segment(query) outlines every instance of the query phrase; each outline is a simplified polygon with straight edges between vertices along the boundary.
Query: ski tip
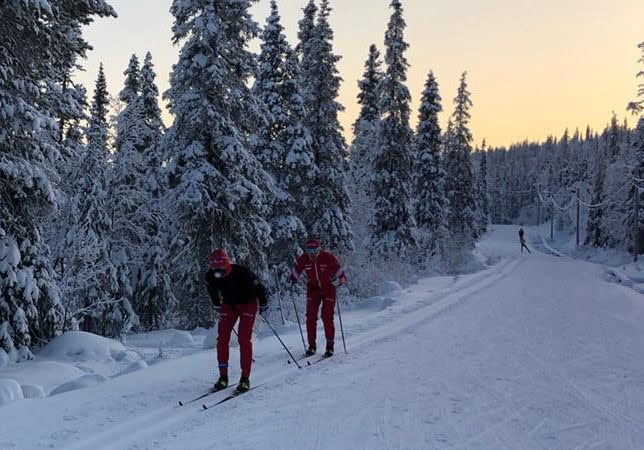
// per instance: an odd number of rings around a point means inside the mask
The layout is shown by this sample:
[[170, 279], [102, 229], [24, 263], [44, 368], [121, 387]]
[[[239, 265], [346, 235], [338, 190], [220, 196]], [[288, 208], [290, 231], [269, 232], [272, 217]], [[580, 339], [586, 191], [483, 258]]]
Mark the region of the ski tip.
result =
[[202, 408], [205, 410], [209, 409], [208, 408], [205, 404], [202, 404]]
[[311, 363], [310, 361], [309, 361], [307, 361], [307, 365], [309, 365], [310, 367]]
[[178, 401], [178, 405], [180, 406], [184, 406], [184, 403], [182, 401]]
[[287, 360], [287, 363], [290, 364], [291, 364], [291, 360]]

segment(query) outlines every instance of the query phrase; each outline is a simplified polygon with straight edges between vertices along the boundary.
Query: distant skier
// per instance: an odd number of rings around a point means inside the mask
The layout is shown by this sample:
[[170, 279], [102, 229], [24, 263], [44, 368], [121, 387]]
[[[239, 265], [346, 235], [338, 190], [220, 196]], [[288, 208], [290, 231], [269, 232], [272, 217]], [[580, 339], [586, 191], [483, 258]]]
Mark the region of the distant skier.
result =
[[529, 253], [531, 253], [530, 249], [527, 247], [524, 236], [524, 231], [522, 227], [520, 227], [519, 231], [519, 235], [521, 246], [521, 250], [522, 254], [523, 252], [524, 247], [528, 252]]
[[308, 342], [307, 357], [316, 353], [316, 332], [318, 313], [321, 304], [321, 317], [323, 322], [326, 341], [326, 351], [324, 356], [329, 357], [334, 355], [334, 338], [335, 334], [334, 317], [334, 311], [336, 300], [336, 288], [345, 283], [347, 279], [336, 257], [328, 251], [323, 251], [319, 240], [315, 238], [309, 238], [304, 246], [305, 253], [298, 257], [289, 278], [290, 284], [295, 284], [304, 271], [307, 283], [306, 325]]
[[241, 265], [231, 264], [225, 250], [216, 248], [209, 257], [209, 269], [206, 274], [207, 289], [214, 307], [219, 314], [216, 349], [220, 376], [214, 385], [214, 390], [220, 390], [228, 387], [228, 374], [229, 342], [234, 325], [239, 318], [238, 337], [240, 353], [241, 377], [236, 391], [240, 393], [248, 391], [250, 387], [249, 377], [251, 372], [252, 356], [252, 334], [253, 326], [259, 306], [260, 313], [266, 312], [268, 305], [266, 290], [255, 274], [249, 269]]

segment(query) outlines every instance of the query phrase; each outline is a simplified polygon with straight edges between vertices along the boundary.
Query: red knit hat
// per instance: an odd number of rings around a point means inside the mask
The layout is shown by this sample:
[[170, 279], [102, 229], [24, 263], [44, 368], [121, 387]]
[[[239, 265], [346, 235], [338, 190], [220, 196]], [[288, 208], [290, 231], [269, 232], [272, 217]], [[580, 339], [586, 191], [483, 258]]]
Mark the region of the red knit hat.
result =
[[319, 249], [321, 246], [320, 240], [316, 238], [309, 238], [306, 242], [304, 246], [305, 249], [309, 248], [310, 249]]
[[225, 274], [228, 275], [232, 271], [232, 267], [227, 254], [224, 249], [219, 248], [214, 250], [209, 257], [209, 264], [212, 269], [223, 269]]

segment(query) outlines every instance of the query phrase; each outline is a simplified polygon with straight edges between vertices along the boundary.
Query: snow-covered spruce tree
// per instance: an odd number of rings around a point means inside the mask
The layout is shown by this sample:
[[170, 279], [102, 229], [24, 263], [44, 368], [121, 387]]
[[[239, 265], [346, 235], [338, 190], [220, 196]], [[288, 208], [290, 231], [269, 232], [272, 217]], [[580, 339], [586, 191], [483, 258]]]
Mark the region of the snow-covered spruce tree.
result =
[[[602, 224], [607, 246], [611, 248], [627, 249], [632, 246], [632, 240], [628, 238], [632, 236], [632, 228], [629, 219], [629, 200], [632, 184], [624, 182], [632, 177], [628, 169], [633, 167], [633, 146], [627, 146], [622, 132], [611, 131], [612, 126], [608, 125], [601, 137], [600, 145], [604, 147], [608, 164], [605, 178], [604, 191], [607, 204], [603, 211]], [[614, 152], [617, 147], [615, 160], [610, 160], [610, 153]], [[614, 136], [617, 141], [612, 141]]]
[[437, 82], [430, 70], [422, 96], [416, 133], [413, 143], [413, 154], [416, 162], [414, 166], [416, 185], [416, 218], [421, 236], [421, 251], [420, 255], [424, 260], [428, 256], [438, 255], [442, 257], [449, 234], [447, 230], [447, 222], [448, 206], [445, 190], [445, 172], [442, 161], [441, 148], [442, 144], [438, 113], [442, 111], [441, 99]]
[[595, 169], [593, 187], [592, 204], [597, 206], [590, 209], [587, 224], [587, 235], [584, 244], [596, 247], [604, 247], [606, 244], [606, 237], [603, 228], [604, 205], [601, 204], [605, 201], [604, 189], [606, 174], [606, 166], [607, 154], [603, 145], [596, 145], [595, 165]]
[[306, 113], [305, 124], [311, 135], [315, 162], [319, 170], [313, 192], [316, 203], [316, 213], [311, 217], [302, 217], [308, 232], [319, 237], [326, 247], [334, 251], [341, 252], [353, 249], [353, 236], [350, 218], [350, 199], [346, 185], [345, 174], [348, 170], [347, 150], [338, 118], [338, 113], [344, 109], [337, 99], [341, 80], [336, 66], [340, 57], [334, 54], [332, 45], [333, 33], [328, 20], [331, 9], [327, 0], [322, 0], [315, 27], [308, 40], [300, 42], [302, 57], [300, 66], [303, 70], [300, 78]]
[[0, 236], [0, 348], [8, 352], [12, 360], [31, 358], [30, 345], [43, 343], [61, 330], [63, 320], [59, 292], [53, 279], [49, 250], [44, 241], [44, 223], [50, 221], [57, 202], [55, 167], [64, 148], [59, 127], [56, 122], [68, 111], [77, 110], [61, 87], [64, 78], [81, 52], [80, 22], [87, 23], [96, 10], [106, 5], [100, 0], [68, 17], [61, 14], [61, 9], [66, 10], [71, 2], [41, 0], [37, 2], [8, 1], [0, 4], [0, 131]]
[[[627, 218], [627, 223], [629, 235], [632, 239], [632, 248], [635, 259], [637, 260], [639, 254], [644, 253], [644, 115], [640, 115], [634, 135], [632, 144], [633, 162], [632, 160], [631, 179], [632, 186], [629, 190], [628, 202], [629, 210]], [[644, 109], [644, 82], [639, 84], [638, 95], [638, 100], [630, 103], [627, 108], [635, 114], [641, 113]], [[644, 41], [638, 46], [643, 52], [639, 62], [644, 65]], [[637, 74], [638, 79], [640, 77], [644, 78], [644, 69]]]
[[122, 103], [124, 107], [117, 117], [117, 124], [115, 144], [117, 153], [121, 153], [127, 149], [142, 149], [137, 128], [142, 120], [142, 102], [140, 101], [141, 81], [141, 76], [138, 57], [134, 54], [132, 54], [127, 68], [124, 72], [125, 78], [124, 87], [119, 94], [119, 99]]
[[[305, 8], [303, 8], [303, 18], [298, 23], [298, 43], [295, 50], [297, 55], [300, 60], [304, 59], [305, 51], [305, 46], [310, 42], [314, 35], [315, 30], [316, 18], [318, 10], [314, 0], [309, 0]], [[304, 73], [314, 68], [302, 65], [301, 72]]]
[[165, 128], [162, 121], [158, 98], [159, 92], [155, 82], [156, 75], [151, 55], [148, 51], [141, 72], [141, 97], [143, 113], [141, 127], [138, 131], [140, 135], [146, 171], [143, 177], [143, 191], [148, 195], [148, 212], [144, 226], [147, 234], [140, 253], [140, 264], [136, 277], [135, 289], [133, 301], [135, 310], [139, 316], [141, 327], [146, 330], [166, 328], [173, 325], [173, 317], [178, 304], [171, 280], [171, 261], [169, 257], [169, 228], [170, 218], [164, 206], [163, 199], [167, 191], [167, 178], [163, 164], [165, 160], [161, 143]]
[[[150, 149], [156, 148], [161, 140], [165, 128], [161, 116], [161, 111], [158, 100], [159, 96], [159, 91], [156, 82], [156, 75], [151, 53], [147, 52], [145, 57], [140, 76], [141, 86], [141, 94], [143, 105], [143, 120], [144, 128], [139, 131], [143, 139], [143, 147], [151, 154]], [[158, 166], [160, 166], [161, 160], [159, 156]]]
[[399, 0], [392, 0], [391, 5], [393, 11], [385, 37], [386, 54], [385, 59], [387, 68], [379, 85], [381, 118], [378, 135], [378, 148], [373, 161], [371, 180], [371, 188], [374, 206], [374, 215], [371, 226], [374, 255], [405, 257], [416, 249], [418, 242], [417, 232], [412, 202], [412, 131], [409, 125], [411, 95], [405, 84], [408, 65], [404, 53], [408, 46], [403, 37], [405, 26], [402, 5]]
[[185, 325], [210, 325], [210, 307], [203, 284], [203, 276], [210, 250], [215, 246], [227, 247], [232, 259], [259, 271], [266, 270], [266, 249], [271, 243], [271, 230], [266, 218], [274, 199], [273, 180], [263, 169], [250, 150], [248, 137], [260, 120], [260, 109], [246, 84], [254, 68], [254, 56], [247, 48], [249, 41], [258, 35], [258, 25], [252, 20], [249, 9], [255, 0], [175, 0], [172, 5], [174, 44], [182, 43], [179, 59], [171, 75], [171, 87], [165, 94], [175, 118], [173, 125], [166, 135], [165, 145], [170, 159], [168, 165], [171, 187], [169, 209], [175, 222], [174, 265], [178, 270], [175, 281], [181, 288], [179, 295]]
[[[124, 108], [117, 115], [115, 144], [116, 152], [112, 169], [109, 176], [108, 195], [112, 226], [112, 234], [110, 238], [110, 256], [117, 273], [118, 287], [117, 297], [123, 302], [132, 305], [137, 309], [134, 297], [141, 263], [143, 246], [147, 241], [155, 222], [151, 216], [151, 199], [147, 189], [145, 175], [148, 168], [144, 136], [145, 124], [142, 92], [142, 78], [138, 57], [132, 54], [127, 68], [124, 73], [125, 77], [124, 86], [118, 96]], [[132, 318], [131, 325], [135, 326], [139, 324], [138, 317]]]
[[269, 261], [271, 265], [284, 265], [280, 271], [286, 273], [286, 267], [290, 266], [300, 252], [300, 245], [306, 237], [306, 231], [301, 217], [310, 217], [314, 215], [317, 208], [314, 198], [314, 189], [318, 170], [314, 160], [311, 137], [303, 124], [305, 113], [299, 85], [298, 61], [283, 32], [276, 1], [271, 1], [271, 12], [263, 32], [258, 74], [252, 91], [261, 102], [266, 111], [266, 121], [260, 125], [255, 138], [254, 152], [266, 171], [272, 175], [283, 194], [279, 196], [271, 212], [271, 223], [274, 241], [269, 250]]
[[489, 221], [490, 209], [489, 205], [488, 184], [487, 155], [486, 143], [484, 139], [480, 153], [479, 169], [476, 175], [476, 203], [477, 207], [476, 214], [476, 223], [478, 236], [486, 232]]
[[[629, 103], [628, 108], [633, 114], [641, 113], [644, 109], [644, 80], [638, 86], [638, 99], [634, 101]], [[638, 44], [638, 48], [642, 51], [642, 55], [638, 61], [639, 63], [644, 64], [644, 41]], [[637, 73], [637, 77], [641, 77], [644, 78], [644, 69]]]
[[369, 245], [369, 233], [368, 228], [372, 210], [368, 193], [369, 189], [369, 177], [373, 157], [377, 146], [379, 118], [379, 101], [378, 88], [382, 75], [380, 54], [375, 45], [370, 45], [369, 54], [365, 66], [363, 77], [358, 83], [360, 91], [358, 95], [358, 102], [361, 106], [360, 113], [353, 126], [354, 132], [354, 138], [350, 150], [350, 165], [351, 169], [350, 190], [352, 201], [352, 218], [354, 226], [354, 233], [361, 238], [361, 244]]
[[459, 249], [472, 249], [477, 236], [477, 232], [475, 220], [476, 216], [475, 183], [470, 155], [472, 135], [469, 128], [470, 110], [472, 103], [466, 82], [466, 73], [463, 72], [455, 101], [455, 108], [451, 120], [452, 127], [447, 136], [445, 146], [446, 156], [445, 160], [447, 177], [446, 182], [446, 190], [449, 206], [448, 222], [452, 245]]
[[371, 257], [372, 253], [370, 224], [373, 213], [372, 200], [369, 194], [371, 165], [377, 147], [379, 116], [379, 99], [378, 88], [382, 75], [380, 54], [375, 45], [371, 44], [363, 76], [358, 82], [359, 89], [358, 102], [361, 106], [360, 114], [353, 125], [354, 139], [350, 148], [350, 175], [347, 180], [352, 203], [351, 214], [355, 239], [355, 249], [343, 258], [350, 269], [348, 274], [352, 281], [350, 288], [355, 295], [364, 296], [372, 295], [379, 284], [379, 279], [373, 277], [382, 271]]
[[607, 148], [607, 154], [609, 161], [614, 162], [618, 156], [620, 151], [621, 132], [619, 123], [616, 115], [613, 111], [610, 124], [606, 132]]
[[644, 253], [644, 116], [639, 118], [635, 134], [635, 138], [633, 144], [633, 166], [630, 177], [632, 185], [629, 191], [628, 206], [627, 225], [631, 242], [632, 252], [636, 260], [640, 254]]
[[66, 236], [67, 263], [63, 273], [61, 284], [66, 300], [67, 318], [71, 317], [78, 322], [82, 330], [115, 337], [121, 333], [130, 316], [127, 305], [120, 305], [116, 295], [118, 290], [117, 273], [110, 257], [110, 239], [112, 231], [112, 222], [108, 211], [107, 169], [108, 150], [107, 143], [107, 119], [108, 95], [103, 67], [101, 64], [95, 87], [87, 132], [87, 147], [73, 176], [75, 183], [75, 194], [70, 200], [70, 213]]

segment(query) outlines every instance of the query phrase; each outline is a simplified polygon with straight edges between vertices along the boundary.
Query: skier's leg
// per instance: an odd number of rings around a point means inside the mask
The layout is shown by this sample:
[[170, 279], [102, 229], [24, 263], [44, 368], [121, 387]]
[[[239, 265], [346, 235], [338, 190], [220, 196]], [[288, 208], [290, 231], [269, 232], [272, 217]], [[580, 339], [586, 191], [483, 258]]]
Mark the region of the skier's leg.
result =
[[320, 304], [322, 300], [322, 296], [316, 293], [309, 293], [307, 297], [306, 314], [306, 321], [307, 335], [308, 343], [309, 347], [316, 347], [316, 330], [318, 315]]
[[216, 346], [219, 371], [221, 376], [227, 376], [228, 370], [229, 348], [230, 335], [237, 319], [237, 314], [228, 304], [224, 303], [221, 308], [218, 324], [218, 333]]
[[253, 302], [248, 304], [239, 305], [238, 308], [240, 315], [238, 333], [238, 338], [240, 353], [241, 377], [245, 378], [249, 378], [250, 376], [252, 361], [252, 331], [257, 312], [257, 302]]
[[326, 340], [326, 350], [333, 350], [334, 346], [334, 337], [335, 333], [334, 318], [334, 313], [336, 298], [335, 293], [325, 295], [322, 304], [321, 318], [322, 318]]

